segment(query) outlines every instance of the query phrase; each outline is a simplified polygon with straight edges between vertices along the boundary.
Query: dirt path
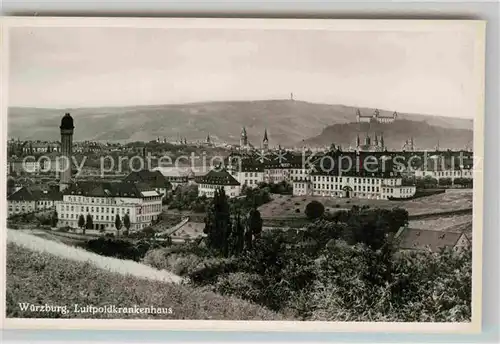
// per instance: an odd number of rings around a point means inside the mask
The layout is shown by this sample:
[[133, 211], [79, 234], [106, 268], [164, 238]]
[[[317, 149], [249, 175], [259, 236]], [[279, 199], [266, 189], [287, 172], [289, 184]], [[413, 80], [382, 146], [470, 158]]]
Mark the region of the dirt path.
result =
[[8, 229], [7, 241], [37, 252], [44, 252], [64, 258], [78, 261], [87, 262], [99, 268], [124, 275], [131, 275], [140, 278], [155, 280], [172, 283], [180, 283], [182, 278], [167, 271], [163, 270], [158, 270], [143, 264], [128, 260], [121, 260], [116, 258], [103, 256], [77, 248], [73, 247], [57, 242], [32, 235], [19, 230], [14, 230]]

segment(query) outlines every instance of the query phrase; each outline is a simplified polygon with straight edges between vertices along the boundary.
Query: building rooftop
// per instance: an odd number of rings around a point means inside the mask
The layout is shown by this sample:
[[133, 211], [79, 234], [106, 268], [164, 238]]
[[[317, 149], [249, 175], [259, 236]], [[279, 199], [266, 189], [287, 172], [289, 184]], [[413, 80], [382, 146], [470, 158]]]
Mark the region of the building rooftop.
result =
[[140, 171], [132, 172], [123, 179], [124, 182], [144, 183], [154, 188], [170, 188], [171, 184], [167, 181], [164, 175], [159, 171], [142, 170]]
[[26, 186], [28, 187], [23, 187], [17, 191], [12, 194], [8, 196], [7, 200], [10, 201], [42, 201], [40, 200], [55, 201], [62, 200], [62, 194], [57, 190], [45, 188], [34, 186]]
[[154, 191], [156, 196], [161, 196], [151, 186], [144, 183], [120, 182], [94, 181], [80, 181], [72, 184], [64, 191], [64, 194], [71, 195], [80, 195], [90, 197], [113, 197], [136, 198], [144, 197], [143, 192], [148, 191]]
[[232, 185], [236, 186], [241, 184], [225, 169], [220, 170], [214, 169], [207, 173], [206, 175], [198, 177], [195, 179], [197, 183], [202, 184], [225, 185]]
[[410, 228], [403, 228], [399, 230], [395, 237], [399, 242], [399, 247], [402, 249], [425, 250], [431, 250], [432, 252], [436, 252], [445, 247], [455, 247], [461, 238], [470, 242], [466, 234], [462, 232], [456, 232], [437, 230], [429, 230]]

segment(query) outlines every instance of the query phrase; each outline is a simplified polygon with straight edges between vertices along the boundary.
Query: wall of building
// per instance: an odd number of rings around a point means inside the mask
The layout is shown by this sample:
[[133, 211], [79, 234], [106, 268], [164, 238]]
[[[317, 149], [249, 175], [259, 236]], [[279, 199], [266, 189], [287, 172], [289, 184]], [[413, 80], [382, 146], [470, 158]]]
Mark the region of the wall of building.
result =
[[202, 183], [198, 184], [198, 194], [199, 196], [203, 196], [203, 195], [209, 198], [213, 198], [216, 190], [223, 188], [226, 195], [227, 196], [231, 198], [240, 196], [241, 188], [240, 186], [236, 185], [227, 185], [209, 184], [205, 184]]
[[110, 230], [115, 229], [115, 222], [116, 214], [118, 214], [123, 222], [124, 215], [128, 213], [131, 224], [131, 230], [136, 230], [147, 227], [151, 222], [157, 219], [162, 210], [161, 197], [125, 198], [127, 197], [89, 197], [70, 195], [64, 195], [63, 200], [57, 206], [57, 210], [59, 218], [59, 226], [69, 226], [73, 228], [78, 228], [78, 220], [81, 214], [86, 220], [87, 214], [91, 215], [93, 219], [94, 229], [104, 229]]

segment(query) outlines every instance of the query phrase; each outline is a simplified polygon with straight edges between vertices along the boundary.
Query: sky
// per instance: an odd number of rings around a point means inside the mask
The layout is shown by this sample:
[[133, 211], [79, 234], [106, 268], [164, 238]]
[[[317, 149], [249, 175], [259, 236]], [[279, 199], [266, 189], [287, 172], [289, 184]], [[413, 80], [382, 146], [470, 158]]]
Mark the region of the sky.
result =
[[378, 108], [393, 111], [468, 118], [473, 118], [477, 111], [477, 99], [474, 90], [474, 36], [471, 30], [403, 31], [263, 30], [225, 29], [97, 28], [71, 28], [26, 27], [10, 29], [9, 106], [20, 106], [54, 108], [187, 103], [205, 101], [278, 99], [289, 98], [292, 91], [296, 100], [332, 104]]

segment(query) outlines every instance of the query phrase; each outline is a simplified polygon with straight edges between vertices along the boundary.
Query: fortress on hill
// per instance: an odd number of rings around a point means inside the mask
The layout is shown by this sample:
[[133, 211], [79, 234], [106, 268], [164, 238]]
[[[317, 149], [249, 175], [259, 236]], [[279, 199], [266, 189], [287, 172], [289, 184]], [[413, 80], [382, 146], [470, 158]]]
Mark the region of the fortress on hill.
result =
[[380, 115], [379, 109], [375, 109], [372, 115], [365, 116], [361, 114], [361, 112], [358, 108], [356, 111], [356, 118], [358, 123], [369, 123], [373, 122], [382, 123], [391, 123], [395, 121], [396, 120], [398, 116], [397, 112], [394, 112], [392, 116], [384, 116]]

